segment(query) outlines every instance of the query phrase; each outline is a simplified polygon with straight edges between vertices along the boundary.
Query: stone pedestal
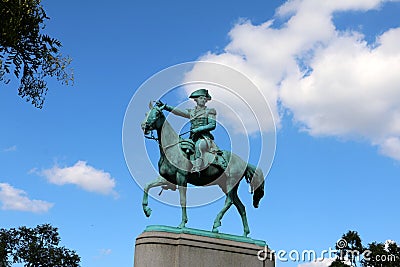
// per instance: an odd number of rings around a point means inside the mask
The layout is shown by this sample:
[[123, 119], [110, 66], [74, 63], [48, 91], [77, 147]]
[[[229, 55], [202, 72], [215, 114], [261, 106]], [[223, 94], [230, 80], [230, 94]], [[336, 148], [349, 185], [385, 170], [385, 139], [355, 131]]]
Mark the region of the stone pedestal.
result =
[[[275, 263], [270, 251], [266, 246], [264, 241], [232, 235], [215, 233], [201, 230], [186, 228], [182, 229], [178, 228], [163, 226], [148, 226], [144, 232], [136, 238], [134, 267], [218, 267], [251, 267], [255, 266], [264, 267], [274, 267]], [[267, 254], [258, 252], [261, 250], [267, 251]]]

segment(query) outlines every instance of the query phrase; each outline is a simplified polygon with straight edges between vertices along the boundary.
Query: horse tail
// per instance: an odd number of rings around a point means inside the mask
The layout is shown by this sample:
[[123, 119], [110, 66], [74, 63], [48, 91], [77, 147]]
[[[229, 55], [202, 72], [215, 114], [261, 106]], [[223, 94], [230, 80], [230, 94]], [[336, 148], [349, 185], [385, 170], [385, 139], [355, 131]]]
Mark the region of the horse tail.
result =
[[245, 172], [245, 176], [246, 180], [250, 185], [251, 189], [251, 193], [253, 193], [253, 207], [258, 208], [260, 200], [264, 195], [264, 177], [263, 173], [261, 169], [257, 168], [253, 165], [248, 163]]

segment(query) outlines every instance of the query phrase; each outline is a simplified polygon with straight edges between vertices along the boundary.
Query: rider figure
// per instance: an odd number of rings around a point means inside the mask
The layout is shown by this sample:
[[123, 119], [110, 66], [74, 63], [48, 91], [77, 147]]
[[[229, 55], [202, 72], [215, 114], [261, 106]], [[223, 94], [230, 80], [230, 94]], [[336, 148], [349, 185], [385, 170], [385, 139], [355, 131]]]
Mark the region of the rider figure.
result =
[[[205, 105], [207, 101], [211, 100], [211, 96], [206, 89], [199, 89], [191, 93], [192, 94], [188, 97], [194, 99], [197, 105], [192, 109], [183, 110], [167, 105], [166, 104], [164, 109], [176, 115], [190, 119], [191, 126], [189, 138], [195, 143], [195, 160], [192, 162], [193, 164], [192, 172], [198, 172], [205, 167], [204, 164], [205, 160], [204, 156], [207, 151], [213, 153], [219, 151], [214, 141], [214, 137], [210, 132], [216, 128], [216, 110], [213, 108], [209, 108]], [[160, 101], [158, 105], [163, 105]]]

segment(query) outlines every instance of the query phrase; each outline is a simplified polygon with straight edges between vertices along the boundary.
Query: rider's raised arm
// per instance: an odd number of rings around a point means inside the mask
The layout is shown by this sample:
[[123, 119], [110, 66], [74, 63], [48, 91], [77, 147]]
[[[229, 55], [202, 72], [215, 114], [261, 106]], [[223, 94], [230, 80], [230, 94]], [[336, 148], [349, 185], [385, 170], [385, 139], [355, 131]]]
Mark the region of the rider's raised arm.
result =
[[190, 118], [190, 115], [188, 111], [186, 110], [178, 109], [180, 108], [173, 107], [169, 105], [165, 105], [165, 108], [164, 109], [170, 112], [171, 112], [176, 115], [187, 118]]
[[157, 106], [168, 111], [173, 113], [173, 114], [187, 118], [190, 118], [190, 115], [188, 111], [186, 110], [182, 110], [178, 108], [165, 104], [161, 101], [159, 99], [156, 103]]

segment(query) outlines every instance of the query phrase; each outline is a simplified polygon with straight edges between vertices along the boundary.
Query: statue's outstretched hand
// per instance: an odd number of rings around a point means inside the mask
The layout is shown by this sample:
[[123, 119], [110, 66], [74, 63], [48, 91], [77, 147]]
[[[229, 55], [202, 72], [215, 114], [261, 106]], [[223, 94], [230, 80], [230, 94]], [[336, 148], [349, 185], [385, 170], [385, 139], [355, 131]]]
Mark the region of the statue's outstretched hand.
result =
[[156, 106], [159, 107], [165, 108], [166, 103], [165, 105], [161, 100], [157, 100], [156, 102]]
[[174, 110], [174, 107], [170, 106], [165, 103], [164, 104], [161, 100], [157, 100], [159, 101], [155, 101], [157, 102], [155, 103], [157, 107], [161, 110], [166, 110], [170, 112]]

